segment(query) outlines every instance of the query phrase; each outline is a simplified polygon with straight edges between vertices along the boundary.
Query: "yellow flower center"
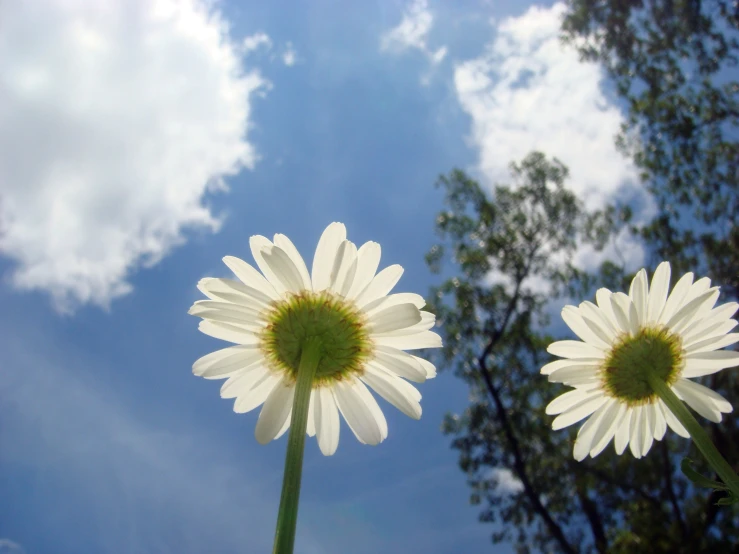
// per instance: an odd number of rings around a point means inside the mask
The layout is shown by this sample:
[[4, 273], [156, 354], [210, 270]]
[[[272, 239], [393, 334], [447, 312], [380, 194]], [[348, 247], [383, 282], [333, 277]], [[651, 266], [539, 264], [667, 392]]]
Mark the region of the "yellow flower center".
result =
[[296, 380], [303, 345], [308, 338], [317, 337], [321, 343], [320, 360], [314, 380], [314, 387], [341, 379], [352, 373], [361, 373], [364, 363], [371, 357], [372, 345], [364, 318], [354, 303], [325, 291], [320, 293], [304, 291], [276, 304], [267, 317], [267, 324], [261, 336], [260, 344], [266, 358], [274, 370], [285, 372]]
[[647, 372], [651, 372], [668, 385], [672, 385], [679, 377], [684, 362], [681, 338], [663, 328], [644, 327], [634, 336], [626, 334], [614, 344], [601, 368], [601, 374], [606, 392], [615, 398], [624, 402], [631, 407], [651, 403], [657, 397], [646, 379]]

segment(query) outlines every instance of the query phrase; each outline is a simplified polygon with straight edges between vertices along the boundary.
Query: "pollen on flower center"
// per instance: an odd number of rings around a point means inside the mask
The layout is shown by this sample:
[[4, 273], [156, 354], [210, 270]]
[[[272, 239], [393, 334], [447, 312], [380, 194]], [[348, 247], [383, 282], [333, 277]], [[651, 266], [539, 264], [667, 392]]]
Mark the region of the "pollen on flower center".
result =
[[650, 403], [656, 396], [646, 377], [648, 372], [653, 373], [670, 386], [678, 379], [683, 362], [681, 338], [662, 328], [644, 327], [636, 336], [626, 335], [615, 344], [607, 356], [601, 370], [605, 390], [612, 396], [633, 406]]
[[372, 352], [370, 339], [363, 317], [354, 304], [328, 292], [314, 293], [307, 290], [275, 305], [267, 317], [268, 321], [262, 334], [260, 343], [266, 358], [273, 369], [284, 372], [292, 378], [296, 379], [303, 345], [308, 337], [320, 337], [322, 346], [322, 352], [314, 381], [316, 385], [341, 379], [351, 373], [358, 373]]

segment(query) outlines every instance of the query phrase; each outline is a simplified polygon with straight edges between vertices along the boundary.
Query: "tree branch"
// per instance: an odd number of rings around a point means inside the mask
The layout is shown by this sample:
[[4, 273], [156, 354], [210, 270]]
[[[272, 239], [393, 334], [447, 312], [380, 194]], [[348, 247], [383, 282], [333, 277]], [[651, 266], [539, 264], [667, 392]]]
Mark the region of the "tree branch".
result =
[[588, 464], [581, 463], [571, 460], [570, 467], [574, 473], [590, 474], [612, 487], [616, 487], [628, 492], [634, 493], [641, 497], [648, 502], [654, 507], [658, 509], [662, 508], [662, 502], [638, 486], [618, 480], [613, 479], [609, 474], [599, 469]]
[[575, 548], [570, 544], [561, 527], [555, 520], [541, 501], [529, 478], [519, 444], [497, 388], [494, 385], [486, 361], [491, 352], [502, 336], [519, 300], [521, 285], [528, 271], [528, 264], [524, 271], [518, 273], [514, 293], [509, 303], [502, 323], [495, 331], [478, 359], [478, 366], [488, 391], [496, 407], [497, 417], [500, 422], [514, 458], [514, 470], [523, 487], [527, 498], [544, 522], [549, 531], [565, 553], [570, 554], [577, 554]]
[[674, 489], [672, 479], [672, 464], [669, 458], [669, 454], [666, 441], [662, 441], [660, 447], [664, 467], [665, 481], [665, 491], [672, 507], [674, 516], [680, 529], [681, 535], [685, 541], [688, 537], [688, 531], [684, 521]]
[[577, 493], [583, 510], [587, 518], [593, 533], [595, 547], [599, 553], [604, 554], [608, 552], [608, 543], [603, 525], [602, 520], [595, 504], [588, 496], [579, 478], [576, 482]]

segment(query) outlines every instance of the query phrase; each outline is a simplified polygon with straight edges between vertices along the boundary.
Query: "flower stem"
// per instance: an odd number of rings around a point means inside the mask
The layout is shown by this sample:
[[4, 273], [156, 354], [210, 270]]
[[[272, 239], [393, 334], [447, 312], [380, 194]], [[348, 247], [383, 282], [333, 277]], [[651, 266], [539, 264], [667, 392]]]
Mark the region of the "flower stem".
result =
[[654, 392], [660, 397], [689, 433], [694, 443], [725, 484], [735, 496], [739, 497], [739, 478], [727, 461], [721, 455], [700, 425], [678, 397], [674, 393], [667, 384], [651, 371], [646, 372], [647, 379]]
[[281, 496], [274, 542], [273, 554], [292, 554], [294, 547], [299, 499], [301, 484], [303, 456], [309, 405], [313, 381], [320, 358], [321, 352], [321, 341], [316, 338], [310, 338], [303, 344], [297, 378], [292, 410], [292, 417], [289, 432]]

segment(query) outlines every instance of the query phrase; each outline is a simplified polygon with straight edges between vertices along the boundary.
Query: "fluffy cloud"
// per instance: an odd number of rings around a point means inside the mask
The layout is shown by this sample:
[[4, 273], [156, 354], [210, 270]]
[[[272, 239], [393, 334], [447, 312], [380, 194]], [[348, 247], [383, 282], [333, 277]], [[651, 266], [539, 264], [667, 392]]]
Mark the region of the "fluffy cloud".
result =
[[433, 23], [433, 16], [429, 10], [427, 0], [413, 0], [407, 7], [399, 24], [384, 34], [381, 39], [381, 50], [399, 53], [409, 49], [417, 49], [424, 53], [434, 65], [443, 60], [447, 52], [446, 48], [442, 47], [435, 51], [431, 51], [427, 45], [427, 38]]
[[[455, 66], [454, 80], [458, 101], [471, 118], [470, 143], [479, 150], [479, 168], [489, 184], [510, 181], [508, 163], [518, 161], [534, 149], [559, 159], [571, 170], [567, 186], [583, 200], [588, 208], [600, 208], [617, 198], [637, 197], [644, 210], [636, 217], [646, 217], [652, 208], [652, 203], [637, 183], [635, 169], [614, 147], [614, 136], [618, 133], [623, 116], [618, 107], [611, 103], [602, 90], [604, 76], [599, 66], [580, 62], [575, 51], [560, 44], [558, 33], [564, 4], [558, 3], [550, 8], [532, 7], [520, 17], [510, 17], [495, 23], [497, 34], [481, 56]], [[582, 248], [576, 257], [581, 266], [592, 269], [606, 256], [613, 257], [618, 251], [626, 253], [626, 264], [631, 267], [642, 263], [643, 248], [623, 235], [604, 253], [594, 255], [590, 249]]]
[[501, 494], [514, 494], [523, 490], [523, 484], [513, 473], [510, 469], [504, 468], [493, 468], [490, 473], [490, 478], [495, 480], [497, 492]]
[[18, 544], [8, 539], [0, 539], [0, 554], [25, 554], [25, 550]]
[[285, 50], [282, 55], [282, 59], [283, 63], [287, 66], [292, 66], [296, 63], [297, 59], [297, 53], [294, 48], [293, 44], [291, 42], [287, 42], [286, 45]]
[[48, 291], [62, 311], [86, 302], [103, 306], [132, 289], [126, 278], [136, 267], [154, 264], [182, 241], [184, 228], [218, 229], [219, 222], [204, 202], [205, 193], [226, 188], [222, 179], [254, 166], [257, 155], [245, 138], [249, 125], [251, 95], [266, 84], [256, 71], [245, 71], [240, 56], [243, 47], [229, 39], [227, 25], [211, 3], [200, 0], [132, 0], [125, 2], [101, 2], [94, 0], [48, 0], [36, 2], [1, 2], [0, 67], [0, 253], [16, 262], [9, 281], [20, 289]]
[[272, 41], [266, 33], [262, 32], [258, 32], [253, 35], [251, 35], [243, 39], [242, 44], [242, 51], [245, 53], [249, 53], [258, 49], [263, 46], [269, 50], [272, 46]]

